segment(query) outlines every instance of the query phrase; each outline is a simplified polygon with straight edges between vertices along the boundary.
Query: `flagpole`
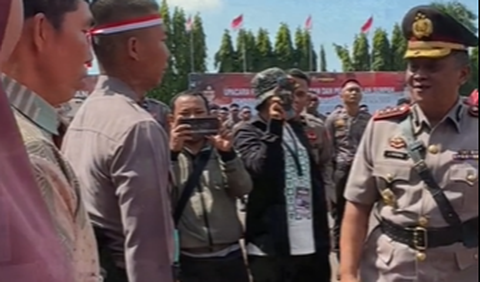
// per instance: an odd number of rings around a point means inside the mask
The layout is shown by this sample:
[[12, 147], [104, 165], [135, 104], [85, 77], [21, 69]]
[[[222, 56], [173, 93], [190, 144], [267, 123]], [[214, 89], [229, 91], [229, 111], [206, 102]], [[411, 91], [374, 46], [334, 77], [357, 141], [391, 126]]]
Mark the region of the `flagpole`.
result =
[[243, 36], [242, 43], [243, 60], [243, 72], [246, 73], [247, 71], [247, 67], [246, 50], [246, 36]]
[[[369, 36], [367, 37], [370, 41], [371, 50], [370, 55], [370, 71], [372, 72], [374, 71], [373, 67], [374, 59], [374, 45], [373, 47], [374, 42], [373, 38], [374, 36], [374, 32], [372, 32], [372, 25], [369, 30]], [[374, 17], [373, 13], [371, 16], [372, 20]]]
[[194, 73], [195, 71], [194, 53], [193, 43], [194, 43], [193, 33], [193, 29], [191, 29], [190, 32], [190, 53], [191, 69], [191, 73]]
[[312, 65], [313, 67], [313, 56], [312, 52], [313, 52], [312, 48], [313, 46], [312, 41], [311, 32], [310, 30], [306, 31], [308, 32], [309, 38], [308, 42], [309, 46], [309, 56], [308, 54], [309, 62], [309, 71], [312, 72], [313, 70]]

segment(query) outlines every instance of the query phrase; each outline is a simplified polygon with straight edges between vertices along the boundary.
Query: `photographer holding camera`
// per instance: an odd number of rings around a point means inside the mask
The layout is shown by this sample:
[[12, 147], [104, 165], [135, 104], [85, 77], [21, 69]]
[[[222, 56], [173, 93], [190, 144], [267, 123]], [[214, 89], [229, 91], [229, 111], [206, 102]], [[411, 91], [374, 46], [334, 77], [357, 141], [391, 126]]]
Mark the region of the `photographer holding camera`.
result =
[[258, 100], [257, 107], [259, 115], [236, 130], [234, 143], [253, 181], [253, 189], [250, 193], [247, 208], [246, 231], [246, 241], [250, 270], [255, 282], [330, 282], [331, 272], [329, 260], [330, 245], [324, 180], [318, 171], [312, 148], [299, 115], [304, 109], [299, 102], [300, 96], [298, 89], [301, 85], [279, 68], [270, 68], [259, 73], [252, 79], [252, 87]]
[[212, 118], [209, 113], [208, 102], [202, 94], [194, 92], [184, 92], [177, 95], [172, 99], [170, 121], [171, 125], [170, 144], [172, 167], [172, 204], [174, 211], [174, 221], [178, 231], [180, 246], [180, 271], [179, 278], [181, 282], [248, 282], [248, 274], [239, 241], [243, 236], [243, 228], [237, 213], [237, 199], [249, 193], [252, 186], [251, 180], [241, 161], [237, 156], [232, 147], [232, 136], [216, 116]]

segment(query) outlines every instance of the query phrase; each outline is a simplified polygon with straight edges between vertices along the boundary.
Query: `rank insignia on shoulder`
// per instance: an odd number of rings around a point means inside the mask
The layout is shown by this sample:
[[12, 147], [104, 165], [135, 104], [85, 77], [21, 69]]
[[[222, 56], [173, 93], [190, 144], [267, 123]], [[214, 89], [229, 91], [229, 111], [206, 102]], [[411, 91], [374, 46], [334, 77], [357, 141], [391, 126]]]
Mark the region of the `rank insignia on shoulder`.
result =
[[311, 141], [315, 141], [317, 138], [317, 136], [314, 131], [307, 131], [306, 134], [307, 134], [307, 138]]
[[453, 158], [453, 159], [458, 161], [473, 160], [478, 160], [479, 154], [478, 150], [459, 150], [458, 152], [454, 153]]
[[406, 104], [395, 107], [391, 107], [377, 111], [374, 115], [373, 118], [375, 120], [383, 120], [393, 118], [397, 118], [406, 116], [410, 111], [410, 106]]

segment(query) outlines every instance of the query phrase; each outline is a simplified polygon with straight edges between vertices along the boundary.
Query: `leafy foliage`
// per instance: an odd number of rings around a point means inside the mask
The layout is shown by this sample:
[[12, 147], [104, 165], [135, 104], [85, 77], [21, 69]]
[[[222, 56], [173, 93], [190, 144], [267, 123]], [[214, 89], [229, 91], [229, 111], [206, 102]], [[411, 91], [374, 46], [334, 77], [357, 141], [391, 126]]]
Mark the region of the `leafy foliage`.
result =
[[390, 44], [387, 32], [379, 27], [374, 33], [373, 39], [372, 54], [371, 53], [372, 59], [372, 63], [371, 70], [376, 71], [388, 71], [392, 70], [392, 60]]

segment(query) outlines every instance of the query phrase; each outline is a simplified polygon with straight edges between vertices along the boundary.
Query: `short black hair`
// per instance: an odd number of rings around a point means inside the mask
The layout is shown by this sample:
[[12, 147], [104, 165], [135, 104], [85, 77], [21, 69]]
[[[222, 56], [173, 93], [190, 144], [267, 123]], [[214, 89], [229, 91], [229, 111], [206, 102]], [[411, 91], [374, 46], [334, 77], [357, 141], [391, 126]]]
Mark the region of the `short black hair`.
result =
[[368, 108], [368, 105], [364, 104], [360, 105], [360, 108]]
[[233, 107], [239, 108], [239, 105], [235, 103], [232, 103], [232, 105], [231, 103], [229, 107], [231, 108], [235, 108]]
[[457, 61], [459, 66], [463, 68], [463, 67], [467, 67], [471, 65], [470, 57], [468, 51], [458, 50], [452, 50], [451, 52], [451, 56], [453, 56]]
[[[95, 22], [95, 26], [102, 26], [102, 25], [115, 23], [120, 21], [129, 20], [140, 17], [147, 16], [153, 13], [158, 13], [159, 9], [158, 3], [154, 0], [95, 0], [90, 6], [93, 17]], [[96, 56], [101, 65], [104, 66], [114, 62], [112, 54], [115, 54], [116, 47], [119, 42], [123, 42], [130, 37], [134, 31], [127, 31], [119, 34], [103, 35], [94, 35], [92, 46]]]
[[349, 83], [354, 83], [359, 85], [360, 87], [361, 85], [361, 84], [357, 79], [351, 78], [350, 79], [346, 79], [341, 85], [341, 88], [343, 88]]
[[214, 104], [210, 104], [209, 106], [210, 110], [218, 110], [220, 107], [218, 105]]
[[63, 24], [64, 18], [66, 13], [72, 12], [77, 10], [80, 2], [91, 2], [87, 0], [23, 0], [24, 12], [24, 19], [26, 20], [31, 18], [40, 13], [43, 13], [48, 21], [49, 21], [56, 30], [60, 30]]
[[209, 111], [210, 111], [210, 106], [208, 101], [202, 93], [200, 92], [188, 90], [187, 91], [181, 92], [172, 97], [170, 101], [169, 106], [171, 110], [171, 113], [174, 113], [175, 109], [175, 105], [177, 100], [182, 97], [193, 97], [201, 99], [204, 102], [206, 110]]
[[244, 106], [243, 105], [242, 110], [251, 110], [251, 107], [249, 106]]
[[221, 107], [220, 109], [221, 111], [225, 111], [228, 112], [229, 111], [228, 107]]
[[308, 74], [304, 72], [299, 69], [293, 68], [294, 69], [289, 69], [286, 74], [292, 77], [306, 81], [308, 86], [310, 86], [311, 82], [311, 80]]

